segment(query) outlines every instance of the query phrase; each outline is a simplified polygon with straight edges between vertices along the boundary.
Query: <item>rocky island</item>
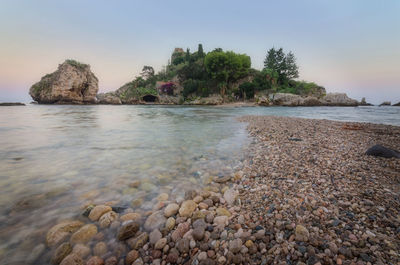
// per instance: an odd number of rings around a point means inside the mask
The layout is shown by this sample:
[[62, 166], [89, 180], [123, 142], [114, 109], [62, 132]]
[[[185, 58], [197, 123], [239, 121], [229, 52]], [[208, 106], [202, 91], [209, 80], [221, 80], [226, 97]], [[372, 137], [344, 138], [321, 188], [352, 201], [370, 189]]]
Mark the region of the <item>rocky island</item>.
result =
[[97, 102], [96, 97], [98, 90], [98, 79], [90, 70], [90, 65], [80, 63], [74, 60], [66, 60], [64, 63], [60, 64], [55, 72], [43, 76], [40, 81], [36, 83], [30, 88], [29, 93], [34, 100], [41, 104], [80, 104], [95, 103]]
[[90, 66], [73, 60], [65, 60], [54, 73], [43, 76], [41, 80], [30, 88], [30, 94], [35, 101], [42, 104], [153, 104], [196, 105], [216, 105], [243, 102], [254, 105], [267, 106], [349, 106], [370, 105], [364, 101], [359, 102], [348, 97], [343, 93], [326, 93], [325, 88], [312, 82], [294, 80], [299, 76], [298, 68], [293, 53], [286, 53], [281, 49], [270, 49], [267, 54], [264, 69], [260, 70], [251, 68], [251, 58], [245, 54], [240, 54], [218, 48], [208, 53], [204, 52], [201, 44], [199, 44], [198, 50], [192, 54], [188, 48], [185, 52], [181, 47], [175, 49], [167, 66], [156, 74], [152, 66], [144, 66], [140, 75], [113, 92], [98, 93], [98, 79], [90, 70]]

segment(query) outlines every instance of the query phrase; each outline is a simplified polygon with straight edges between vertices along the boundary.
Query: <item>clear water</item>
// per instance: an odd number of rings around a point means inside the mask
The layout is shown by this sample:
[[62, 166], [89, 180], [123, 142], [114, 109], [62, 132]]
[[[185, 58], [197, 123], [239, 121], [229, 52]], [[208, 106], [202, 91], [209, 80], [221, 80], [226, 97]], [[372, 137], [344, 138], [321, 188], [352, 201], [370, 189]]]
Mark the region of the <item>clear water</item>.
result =
[[[267, 107], [193, 107], [159, 106], [76, 106], [31, 105], [24, 107], [0, 107], [0, 263], [5, 264], [24, 258], [35, 245], [44, 241], [46, 231], [60, 220], [78, 217], [84, 204], [114, 201], [119, 205], [131, 205], [132, 201], [142, 200], [141, 204], [135, 207], [145, 210], [151, 209], [155, 197], [163, 191], [180, 197], [185, 190], [205, 184], [214, 176], [232, 174], [239, 169], [243, 158], [243, 150], [249, 141], [245, 128], [246, 124], [237, 122], [235, 118], [244, 115], [275, 115], [338, 120], [367, 122], [400, 125], [400, 107]], [[132, 188], [128, 185], [136, 180], [141, 180], [141, 185], [137, 188]]]

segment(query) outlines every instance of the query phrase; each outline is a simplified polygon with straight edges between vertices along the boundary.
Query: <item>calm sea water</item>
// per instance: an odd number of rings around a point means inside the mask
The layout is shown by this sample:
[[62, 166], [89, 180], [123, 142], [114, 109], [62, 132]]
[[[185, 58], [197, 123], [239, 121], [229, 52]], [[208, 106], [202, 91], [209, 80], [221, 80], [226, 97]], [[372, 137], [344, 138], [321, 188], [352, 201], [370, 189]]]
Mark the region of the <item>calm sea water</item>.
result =
[[[231, 174], [240, 168], [244, 149], [249, 141], [245, 128], [246, 124], [237, 122], [235, 118], [244, 115], [276, 115], [400, 125], [400, 107], [299, 107], [295, 108], [285, 107], [186, 107], [154, 106], [72, 106], [30, 105], [25, 107], [0, 107], [0, 264], [9, 264], [23, 260], [37, 244], [44, 242], [47, 229], [61, 220], [79, 216], [84, 206], [91, 203], [102, 203], [110, 201], [142, 211], [151, 209], [156, 196], [163, 192], [183, 197], [184, 190], [208, 183], [213, 176]], [[139, 187], [134, 188], [129, 185], [136, 180], [140, 181]]]

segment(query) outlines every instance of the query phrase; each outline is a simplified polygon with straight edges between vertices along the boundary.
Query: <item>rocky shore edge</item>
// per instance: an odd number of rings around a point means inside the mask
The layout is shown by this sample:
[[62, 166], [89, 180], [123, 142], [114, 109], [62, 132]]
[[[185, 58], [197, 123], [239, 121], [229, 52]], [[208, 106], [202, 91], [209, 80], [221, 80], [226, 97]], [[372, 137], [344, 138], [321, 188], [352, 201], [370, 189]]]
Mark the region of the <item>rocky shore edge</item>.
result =
[[[395, 158], [387, 159], [365, 155], [367, 148], [377, 143], [400, 150], [400, 127], [394, 126], [282, 117], [260, 116], [245, 116], [239, 120], [248, 123], [248, 129], [254, 140], [248, 148], [248, 157], [243, 163], [244, 167], [232, 176], [215, 177], [210, 185], [202, 188], [186, 191], [184, 198], [177, 198], [172, 194], [161, 193], [155, 200], [152, 211], [144, 211], [139, 208], [118, 207], [117, 202], [106, 202], [102, 205], [90, 205], [85, 208], [84, 215], [75, 220], [62, 222], [52, 227], [46, 234], [46, 245], [38, 245], [27, 260], [33, 262], [48, 249], [42, 258], [56, 264], [68, 265], [89, 264], [93, 265], [140, 264], [358, 264], [397, 264], [400, 260], [400, 219], [399, 184], [400, 160]], [[133, 181], [132, 186], [139, 185]]]

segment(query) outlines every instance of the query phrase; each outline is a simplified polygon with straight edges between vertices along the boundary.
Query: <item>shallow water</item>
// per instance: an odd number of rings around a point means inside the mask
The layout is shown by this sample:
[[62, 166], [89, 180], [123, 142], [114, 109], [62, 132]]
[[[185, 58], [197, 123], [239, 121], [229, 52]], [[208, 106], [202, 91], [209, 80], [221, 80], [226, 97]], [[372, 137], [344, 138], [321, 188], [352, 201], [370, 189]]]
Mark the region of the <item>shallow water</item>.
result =
[[[368, 122], [400, 125], [400, 107], [296, 107], [245, 107], [241, 108], [223, 107], [132, 106], [74, 106], [30, 105], [25, 107], [1, 107], [0, 115], [0, 264], [6, 264], [23, 259], [35, 245], [44, 241], [46, 231], [60, 220], [78, 217], [83, 206], [92, 203], [103, 203], [109, 201], [116, 201], [118, 205], [139, 207], [143, 210], [150, 210], [155, 197], [162, 192], [182, 196], [185, 190], [208, 183], [213, 176], [232, 174], [240, 168], [244, 149], [249, 141], [244, 124], [236, 121], [236, 117], [244, 115], [277, 115], [310, 118]], [[138, 179], [142, 182], [138, 188], [131, 188], [129, 184]]]

